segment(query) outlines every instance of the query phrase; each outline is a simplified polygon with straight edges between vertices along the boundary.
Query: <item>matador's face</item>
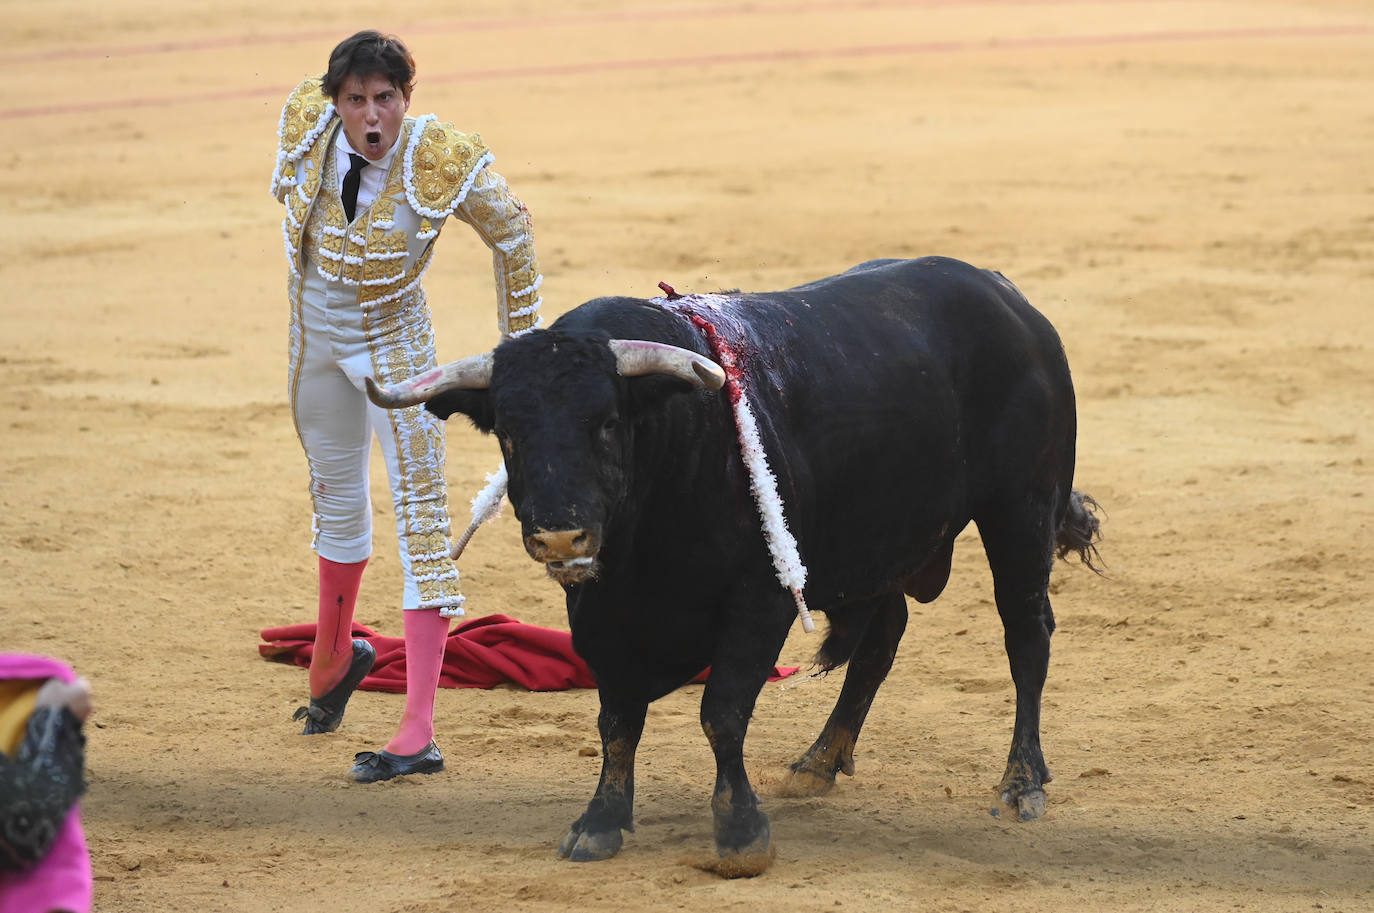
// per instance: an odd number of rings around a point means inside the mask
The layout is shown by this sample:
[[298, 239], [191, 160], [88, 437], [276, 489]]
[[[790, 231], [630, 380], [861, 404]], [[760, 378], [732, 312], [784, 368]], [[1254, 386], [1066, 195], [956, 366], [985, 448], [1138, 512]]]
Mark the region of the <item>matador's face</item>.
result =
[[366, 77], [351, 76], [343, 81], [334, 104], [342, 119], [344, 132], [352, 148], [371, 161], [379, 160], [397, 140], [410, 101], [402, 91], [381, 74], [373, 74]]

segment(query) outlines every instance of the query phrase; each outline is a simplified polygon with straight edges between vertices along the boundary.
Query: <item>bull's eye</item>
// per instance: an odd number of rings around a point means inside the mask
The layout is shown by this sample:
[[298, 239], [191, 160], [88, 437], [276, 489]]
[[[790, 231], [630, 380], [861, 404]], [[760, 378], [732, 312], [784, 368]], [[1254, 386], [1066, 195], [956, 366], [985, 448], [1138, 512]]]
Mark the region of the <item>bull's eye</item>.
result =
[[615, 432], [619, 426], [620, 422], [617, 417], [612, 416], [608, 418], [603, 422], [601, 430], [605, 434], [610, 434]]

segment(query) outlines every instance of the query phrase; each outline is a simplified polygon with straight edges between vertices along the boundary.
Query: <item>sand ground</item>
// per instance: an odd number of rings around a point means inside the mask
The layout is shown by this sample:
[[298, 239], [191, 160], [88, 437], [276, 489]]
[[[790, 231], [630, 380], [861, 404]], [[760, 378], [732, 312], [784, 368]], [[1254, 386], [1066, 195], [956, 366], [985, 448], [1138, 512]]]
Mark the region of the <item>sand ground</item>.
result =
[[[499, 910], [1374, 911], [1374, 763], [1371, 759], [1374, 328], [1374, 7], [1354, 0], [1150, 2], [939, 0], [442, 1], [375, 20], [370, 3], [10, 1], [0, 103], [5, 301], [0, 309], [0, 621], [5, 649], [59, 654], [91, 678], [97, 691], [86, 815], [100, 911]], [[970, 531], [944, 597], [919, 608], [858, 747], [858, 772], [821, 800], [768, 797], [775, 774], [813, 739], [843, 677], [768, 685], [752, 726], [747, 759], [772, 818], [778, 861], [762, 878], [726, 882], [683, 863], [710, 848], [711, 763], [690, 687], [654, 705], [639, 757], [638, 829], [615, 860], [591, 866], [558, 861], [552, 849], [596, 784], [594, 692], [443, 691], [437, 733], [450, 764], [443, 775], [362, 788], [346, 778], [352, 754], [389, 738], [402, 697], [364, 692], [335, 736], [304, 740], [288, 717], [306, 693], [305, 672], [257, 658], [259, 629], [312, 618], [314, 585], [304, 464], [285, 403], [285, 314], [279, 208], [266, 192], [281, 99], [346, 33], [373, 24], [408, 38], [422, 67], [413, 106], [483, 133], [503, 173], [534, 212], [549, 318], [594, 295], [783, 288], [879, 256], [946, 254], [1005, 272], [1062, 331], [1080, 395], [1079, 484], [1106, 507], [1105, 579], [1066, 564], [1055, 572], [1058, 631], [1045, 701], [1044, 750], [1055, 775], [1047, 817], [1024, 825], [988, 814], [1010, 736], [1012, 693], [986, 566]], [[564, 628], [560, 592], [522, 552], [510, 511], [471, 546], [462, 566], [471, 611]], [[443, 358], [480, 352], [495, 341], [489, 261], [480, 241], [451, 225], [428, 281]], [[378, 540], [358, 620], [398, 635], [397, 568], [385, 489], [376, 488]], [[461, 509], [500, 459], [494, 443], [455, 423], [450, 432], [449, 483]], [[796, 629], [780, 661], [805, 664], [817, 642]]]

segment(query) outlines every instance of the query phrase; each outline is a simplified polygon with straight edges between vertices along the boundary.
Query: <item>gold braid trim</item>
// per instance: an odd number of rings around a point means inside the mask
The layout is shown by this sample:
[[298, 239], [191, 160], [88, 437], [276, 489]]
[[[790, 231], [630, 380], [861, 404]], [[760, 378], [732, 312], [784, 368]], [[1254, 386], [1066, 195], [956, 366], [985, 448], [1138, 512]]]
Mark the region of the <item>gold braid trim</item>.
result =
[[492, 252], [497, 298], [497, 324], [502, 336], [523, 334], [538, 325], [542, 298], [539, 293], [542, 282], [534, 246], [532, 221], [525, 205], [511, 192], [504, 178], [487, 167], [476, 178], [470, 192], [454, 214], [472, 226]]
[[289, 96], [283, 108], [278, 131], [279, 147], [270, 189], [273, 195], [282, 201], [284, 187], [295, 183], [296, 168], [307, 151], [327, 128], [335, 114], [335, 108], [331, 100], [323, 94], [321, 77], [312, 77], [303, 81]]
[[480, 170], [492, 161], [493, 157], [477, 133], [467, 134], [457, 130], [452, 124], [438, 122], [432, 114], [416, 118], [404, 156], [404, 182], [407, 199], [418, 214], [434, 218], [444, 218], [465, 198]]
[[[420, 608], [459, 608], [464, 600], [459, 587], [459, 572], [449, 553], [450, 524], [445, 475], [445, 443], [443, 423], [418, 406], [388, 411], [400, 472], [400, 489], [394, 500], [402, 538], [401, 548], [406, 549], [420, 597]], [[364, 320], [374, 371], [379, 381], [391, 383], [436, 367], [433, 336], [423, 293], [419, 289], [394, 310], [384, 314], [365, 313]]]

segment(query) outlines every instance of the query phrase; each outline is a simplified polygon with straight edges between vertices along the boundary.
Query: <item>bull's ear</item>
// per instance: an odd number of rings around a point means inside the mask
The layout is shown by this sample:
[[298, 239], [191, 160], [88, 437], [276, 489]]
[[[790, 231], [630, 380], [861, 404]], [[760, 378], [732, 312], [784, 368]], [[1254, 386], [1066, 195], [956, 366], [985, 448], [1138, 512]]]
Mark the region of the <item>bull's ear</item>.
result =
[[489, 433], [494, 429], [494, 418], [490, 405], [490, 396], [487, 390], [467, 390], [460, 389], [448, 391], [437, 395], [425, 403], [425, 409], [437, 417], [445, 420], [455, 413], [464, 414], [480, 432]]

